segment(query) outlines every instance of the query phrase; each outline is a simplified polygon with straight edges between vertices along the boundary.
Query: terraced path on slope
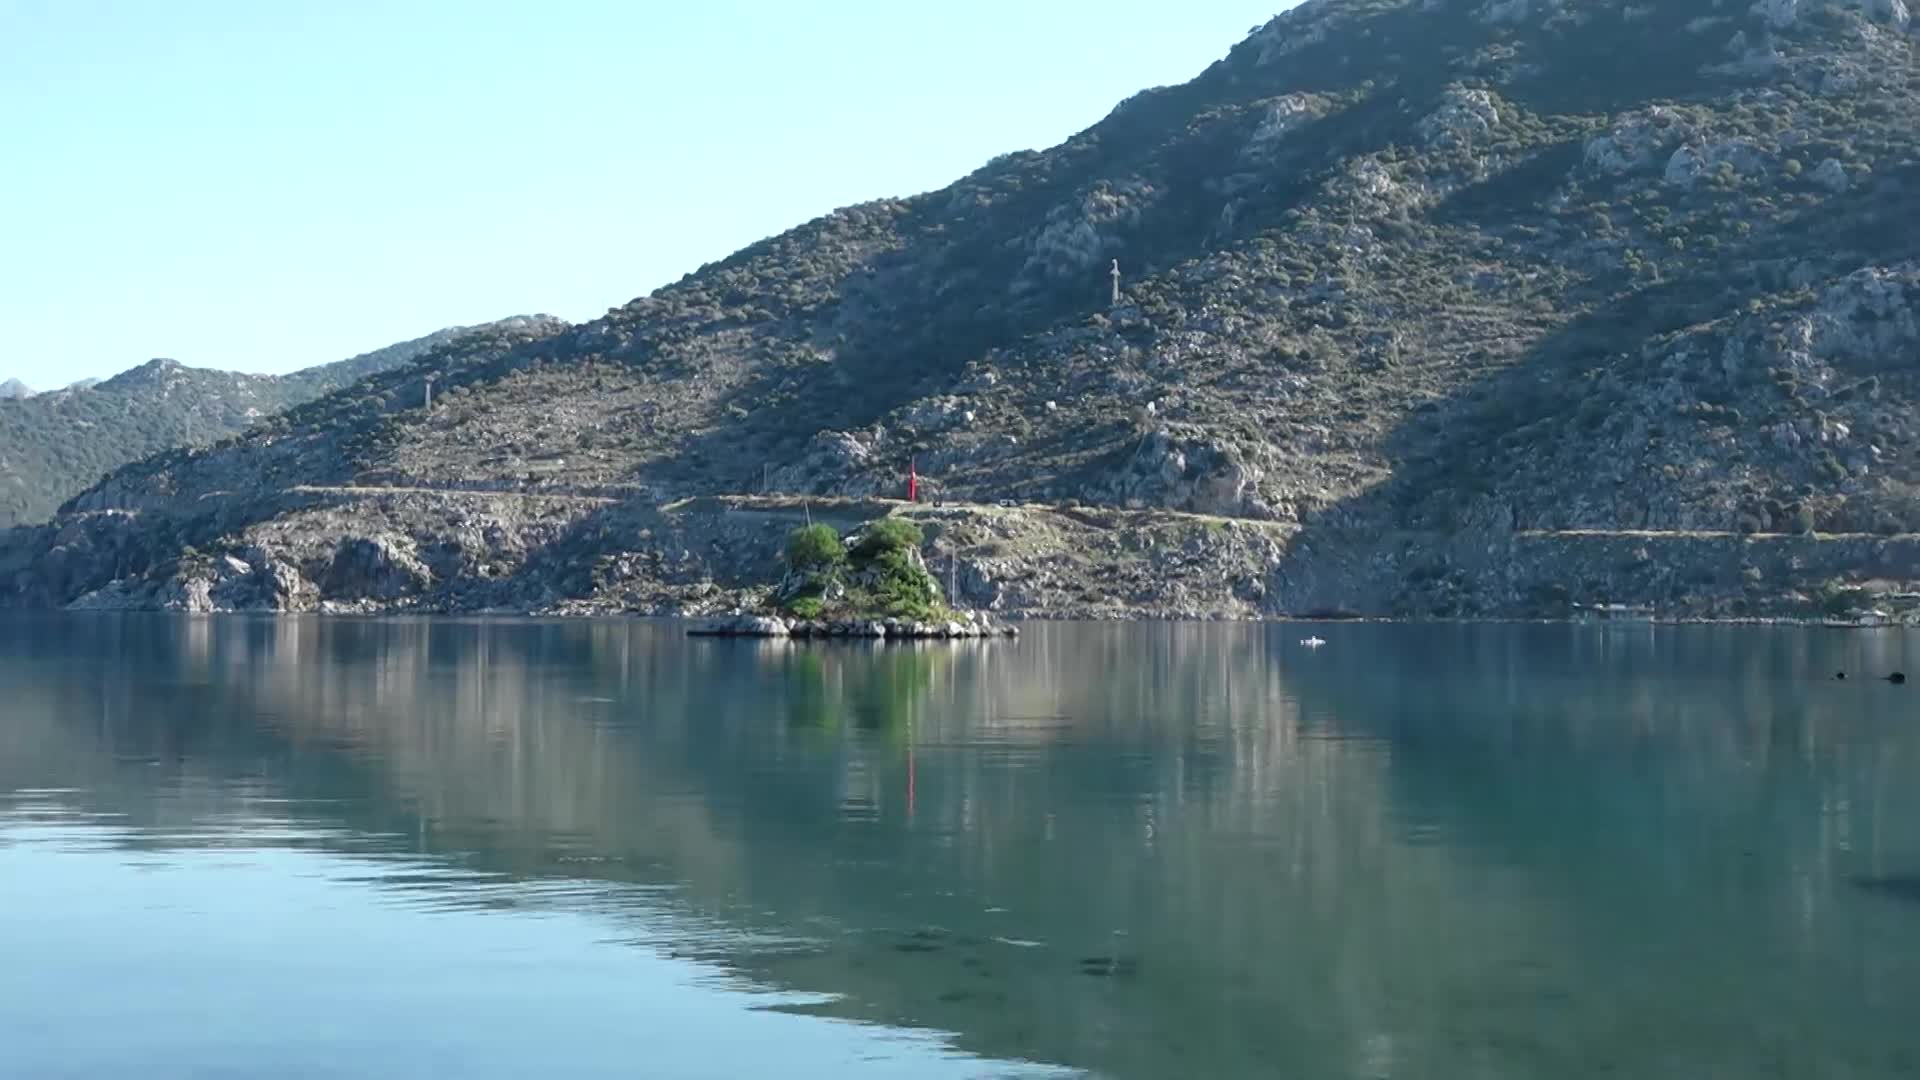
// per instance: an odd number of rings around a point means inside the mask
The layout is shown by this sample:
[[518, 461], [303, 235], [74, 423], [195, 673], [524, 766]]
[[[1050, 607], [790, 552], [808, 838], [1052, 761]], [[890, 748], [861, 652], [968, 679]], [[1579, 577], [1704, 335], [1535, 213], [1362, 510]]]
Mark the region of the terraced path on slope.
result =
[[[1277, 531], [1290, 534], [1303, 530], [1295, 523], [1159, 509], [1134, 509], [1025, 503], [987, 503], [947, 500], [937, 503], [878, 497], [728, 494], [682, 497], [658, 504], [661, 512], [727, 512], [790, 516], [804, 520], [809, 512], [864, 511], [933, 516], [949, 511], [988, 517], [1041, 514], [1059, 514], [1089, 526], [1112, 527], [1132, 522], [1186, 522]], [[498, 490], [474, 488], [371, 485], [300, 485], [287, 489], [291, 493], [341, 496], [354, 498], [407, 495], [484, 500], [566, 503], [598, 507], [624, 504], [636, 497], [565, 491]], [[1841, 541], [1891, 541], [1920, 539], [1917, 533], [1884, 534], [1856, 532], [1779, 533], [1720, 530], [1569, 529], [1565, 530], [1516, 530], [1512, 535], [1526, 539], [1751, 540], [1805, 539]], [[1388, 539], [1421, 535], [1407, 530], [1382, 534]]]

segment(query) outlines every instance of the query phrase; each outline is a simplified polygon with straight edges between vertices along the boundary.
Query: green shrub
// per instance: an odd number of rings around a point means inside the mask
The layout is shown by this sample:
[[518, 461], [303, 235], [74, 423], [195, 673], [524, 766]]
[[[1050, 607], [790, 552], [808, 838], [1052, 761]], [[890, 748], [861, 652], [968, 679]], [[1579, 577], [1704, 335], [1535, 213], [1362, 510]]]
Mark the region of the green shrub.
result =
[[791, 615], [800, 619], [813, 620], [820, 619], [824, 613], [824, 603], [820, 596], [814, 595], [803, 595], [793, 599], [786, 604], [786, 611]]
[[944, 612], [939, 602], [937, 585], [921, 566], [916, 563], [906, 548], [894, 548], [883, 552], [871, 563], [876, 575], [873, 600], [885, 613], [892, 616], [925, 620], [939, 618]]
[[863, 564], [870, 562], [885, 554], [903, 552], [909, 549], [917, 549], [924, 541], [924, 534], [919, 527], [904, 519], [888, 517], [875, 521], [866, 527], [853, 551], [854, 559]]
[[1845, 616], [1866, 605], [1868, 597], [1864, 589], [1830, 583], [1822, 587], [1816, 597], [1820, 609], [1829, 616]]
[[804, 572], [831, 571], [846, 562], [846, 552], [838, 532], [826, 524], [813, 524], [794, 530], [789, 537], [786, 550], [786, 560], [793, 569]]
[[1826, 483], [1837, 484], [1845, 480], [1849, 474], [1830, 450], [1821, 450], [1815, 461], [1815, 473]]

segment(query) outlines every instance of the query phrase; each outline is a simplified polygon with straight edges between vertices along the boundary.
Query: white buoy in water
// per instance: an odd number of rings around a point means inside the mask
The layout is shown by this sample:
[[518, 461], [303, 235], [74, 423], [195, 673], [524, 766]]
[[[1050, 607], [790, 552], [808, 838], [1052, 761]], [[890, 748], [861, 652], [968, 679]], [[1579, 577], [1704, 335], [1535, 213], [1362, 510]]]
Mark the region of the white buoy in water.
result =
[[1316, 649], [1327, 644], [1325, 640], [1319, 638], [1315, 636], [1300, 640], [1300, 644], [1311, 649]]

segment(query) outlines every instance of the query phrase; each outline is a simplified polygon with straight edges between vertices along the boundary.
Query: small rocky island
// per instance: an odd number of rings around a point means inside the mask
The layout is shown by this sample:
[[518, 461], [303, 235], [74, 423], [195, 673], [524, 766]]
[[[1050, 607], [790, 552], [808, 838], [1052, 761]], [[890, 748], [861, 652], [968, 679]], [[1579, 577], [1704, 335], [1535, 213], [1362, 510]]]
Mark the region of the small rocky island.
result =
[[900, 639], [966, 639], [1016, 635], [1017, 631], [980, 612], [949, 609], [920, 552], [926, 537], [917, 525], [899, 517], [882, 517], [844, 538], [832, 525], [815, 523], [795, 530], [788, 538], [784, 557], [786, 572], [767, 600], [769, 610], [736, 612], [699, 621], [688, 631], [693, 636]]

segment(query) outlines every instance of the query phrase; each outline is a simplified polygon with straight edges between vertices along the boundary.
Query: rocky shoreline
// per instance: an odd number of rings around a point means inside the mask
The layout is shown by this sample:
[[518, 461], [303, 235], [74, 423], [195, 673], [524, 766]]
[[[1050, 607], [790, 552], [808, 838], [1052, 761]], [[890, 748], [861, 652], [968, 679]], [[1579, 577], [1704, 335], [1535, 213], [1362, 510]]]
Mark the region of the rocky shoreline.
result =
[[855, 639], [884, 640], [961, 640], [1017, 637], [1018, 629], [978, 612], [955, 612], [953, 618], [944, 622], [907, 620], [888, 618], [820, 620], [791, 619], [767, 615], [736, 614], [698, 619], [688, 629], [688, 636], [734, 638]]
[[[486, 493], [353, 492], [244, 497], [231, 513], [216, 504], [207, 523], [169, 529], [164, 510], [76, 512], [55, 526], [11, 530], [0, 547], [0, 608], [207, 612], [719, 618], [782, 610], [783, 544], [810, 516], [853, 532], [886, 515], [906, 518], [927, 534], [919, 558], [952, 608], [1006, 620], [1320, 620], [1469, 621], [1485, 620], [1750, 623], [1920, 622], [1920, 536], [1597, 533], [1412, 533], [1322, 529], [1154, 512], [1037, 507], [909, 506], [877, 500], [711, 498], [664, 506], [627, 502], [602, 506]], [[816, 619], [869, 622], [861, 606], [832, 600]], [[803, 614], [785, 610], [787, 636], [820, 636]]]

